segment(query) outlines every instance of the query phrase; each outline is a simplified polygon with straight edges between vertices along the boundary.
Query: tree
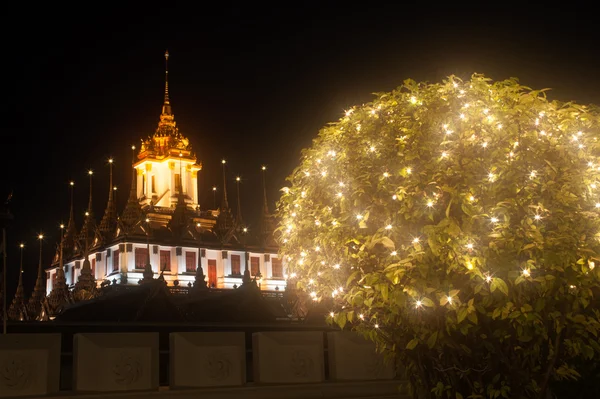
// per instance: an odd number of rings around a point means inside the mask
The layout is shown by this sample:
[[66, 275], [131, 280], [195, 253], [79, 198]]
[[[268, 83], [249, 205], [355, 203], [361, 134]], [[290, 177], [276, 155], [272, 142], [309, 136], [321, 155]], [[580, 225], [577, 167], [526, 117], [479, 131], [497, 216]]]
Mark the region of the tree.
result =
[[330, 321], [374, 340], [382, 352], [392, 355], [404, 367], [415, 398], [521, 398], [546, 397], [555, 381], [579, 378], [578, 363], [599, 361], [600, 310], [596, 298], [600, 292], [600, 267], [596, 268], [600, 252], [600, 113], [597, 107], [547, 100], [546, 90], [533, 90], [512, 79], [494, 82], [477, 73], [465, 82], [453, 76], [436, 85], [409, 81], [390, 93], [376, 93], [373, 102], [349, 109], [341, 119], [322, 128], [311, 147], [303, 150], [300, 164], [292, 173], [278, 203], [280, 250], [288, 265], [288, 282], [309, 293], [313, 300], [331, 306]]

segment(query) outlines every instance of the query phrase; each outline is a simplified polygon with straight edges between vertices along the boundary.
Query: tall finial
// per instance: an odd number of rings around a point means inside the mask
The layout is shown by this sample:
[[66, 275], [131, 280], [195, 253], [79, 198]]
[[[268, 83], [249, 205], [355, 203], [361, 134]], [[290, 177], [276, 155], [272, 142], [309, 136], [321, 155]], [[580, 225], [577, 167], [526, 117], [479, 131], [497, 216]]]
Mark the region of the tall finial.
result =
[[115, 193], [115, 188], [113, 185], [113, 163], [114, 161], [111, 157], [108, 161], [109, 165], [109, 193], [107, 205], [105, 212], [100, 224], [99, 229], [105, 238], [109, 238], [113, 231], [117, 223], [117, 214], [116, 205], [113, 197]]
[[171, 115], [171, 109], [169, 97], [168, 86], [168, 64], [169, 54], [168, 50], [164, 53], [165, 59], [165, 89], [164, 102], [162, 110], [162, 114]]
[[266, 166], [263, 165], [261, 168], [262, 169], [262, 173], [263, 193], [263, 212], [268, 215], [268, 203], [267, 199], [266, 182], [265, 176], [266, 170]]
[[93, 172], [91, 169], [88, 171], [89, 179], [89, 193], [88, 212], [90, 216], [92, 213], [92, 180]]
[[69, 220], [67, 226], [67, 231], [71, 231], [74, 226], [74, 203], [73, 199], [74, 187], [74, 181], [70, 181], [69, 183], [70, 197], [70, 213]]
[[223, 172], [223, 194], [221, 206], [221, 211], [224, 211], [229, 208], [227, 196], [226, 179], [226, 173], [225, 169], [226, 161], [224, 158], [221, 162], [222, 162]]
[[243, 223], [241, 206], [240, 195], [240, 184], [241, 178], [238, 176], [236, 179], [237, 202], [237, 209], [236, 218], [235, 222], [238, 229], [242, 229], [244, 223]]

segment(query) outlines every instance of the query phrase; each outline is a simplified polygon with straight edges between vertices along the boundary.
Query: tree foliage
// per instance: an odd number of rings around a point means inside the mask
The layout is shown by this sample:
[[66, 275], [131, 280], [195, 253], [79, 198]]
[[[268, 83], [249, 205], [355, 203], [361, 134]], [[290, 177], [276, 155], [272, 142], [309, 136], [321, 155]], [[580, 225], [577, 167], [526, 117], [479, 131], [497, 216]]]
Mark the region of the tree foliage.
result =
[[377, 342], [381, 351], [392, 355], [403, 366], [415, 397], [476, 398], [514, 398], [545, 397], [555, 381], [579, 378], [578, 364], [597, 361], [599, 355], [600, 311], [596, 297], [600, 292], [600, 267], [594, 267], [600, 258], [600, 114], [596, 107], [547, 100], [546, 90], [533, 90], [512, 79], [494, 82], [477, 73], [465, 82], [453, 76], [437, 84], [419, 83], [409, 80], [392, 92], [376, 94], [372, 102], [348, 110], [341, 119], [322, 128], [311, 147], [303, 150], [301, 163], [289, 177], [278, 204], [281, 253], [287, 264], [288, 282], [309, 293], [311, 299], [331, 306], [330, 320], [342, 328], [353, 329]]

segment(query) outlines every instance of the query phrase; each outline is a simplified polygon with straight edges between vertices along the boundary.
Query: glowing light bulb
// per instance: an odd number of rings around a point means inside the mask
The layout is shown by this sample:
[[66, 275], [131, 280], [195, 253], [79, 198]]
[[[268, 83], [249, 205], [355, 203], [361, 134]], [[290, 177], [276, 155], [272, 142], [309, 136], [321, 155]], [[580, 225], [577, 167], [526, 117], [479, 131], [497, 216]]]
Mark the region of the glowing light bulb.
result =
[[489, 145], [488, 144], [487, 142], [483, 142], [482, 145], [483, 148], [485, 148]]
[[39, 238], [40, 240], [44, 238], [43, 234], [39, 234], [38, 236], [38, 240]]
[[304, 191], [301, 192], [301, 197], [304, 198], [306, 197], [306, 192]]
[[341, 192], [339, 192], [335, 195], [339, 198], [341, 198], [343, 195], [343, 193]]
[[357, 216], [356, 214], [356, 219], [360, 220], [364, 217], [362, 215], [358, 214]]
[[316, 298], [317, 297], [317, 293], [314, 291], [313, 290], [310, 294], [310, 295], [312, 298]]
[[22, 242], [19, 246], [20, 248], [24, 248], [24, 244]]
[[236, 176], [236, 181], [239, 182], [241, 180], [239, 176], [237, 178]]
[[107, 161], [112, 164], [113, 163], [113, 159], [111, 158]]
[[496, 223], [500, 220], [496, 217], [493, 217], [489, 220], [493, 223]]
[[448, 153], [445, 151], [444, 150], [441, 154], [441, 157], [444, 158], [448, 157]]
[[392, 251], [391, 254], [391, 256], [396, 256], [397, 255], [397, 251]]
[[341, 266], [338, 264], [334, 264], [333, 267], [335, 269], [340, 269]]
[[489, 275], [488, 274], [485, 278], [486, 282], [488, 282], [488, 283], [492, 281], [492, 277]]
[[469, 201], [472, 202], [476, 199], [475, 198], [472, 194], [470, 197], [469, 195]]
[[337, 221], [334, 220], [330, 223], [334, 226], [338, 225], [337, 224]]
[[472, 270], [473, 268], [473, 264], [469, 261], [467, 261], [466, 265], [469, 270]]
[[375, 151], [375, 147], [374, 146], [370, 146], [369, 149], [370, 152], [374, 152]]
[[226, 160], [224, 159], [223, 158], [221, 162], [223, 163], [221, 164], [226, 164]]
[[536, 220], [540, 220], [541, 219], [541, 215], [537, 214], [534, 216], [535, 221]]
[[590, 262], [589, 260], [588, 265], [590, 269], [590, 270], [594, 270], [595, 266], [595, 262], [591, 261]]
[[426, 207], [433, 207], [434, 204], [433, 201], [429, 200], [426, 205], [428, 206]]
[[406, 172], [407, 174], [411, 174], [412, 172], [412, 170], [409, 166], [407, 169], [406, 167]]
[[499, 123], [498, 125], [497, 123], [497, 128], [500, 129], [504, 128], [503, 127], [503, 124]]
[[389, 177], [389, 173], [388, 172], [384, 172], [383, 175], [384, 179], [385, 178]]
[[90, 176], [93, 175], [93, 171], [91, 170], [89, 170], [88, 173]]
[[524, 269], [522, 272], [523, 276], [528, 277], [530, 276], [530, 272], [529, 269]]
[[133, 150], [137, 149], [136, 148], [135, 145], [132, 145], [131, 148]]
[[415, 237], [414, 239], [413, 237], [412, 243], [415, 244], [419, 243], [420, 241], [421, 240], [417, 237]]
[[472, 250], [474, 246], [473, 245], [472, 243], [468, 243], [466, 246], [467, 249]]
[[387, 230], [391, 230], [392, 229], [392, 225], [390, 224], [389, 224], [384, 228]]
[[374, 326], [375, 329], [379, 329], [379, 324], [376, 323]]
[[340, 181], [339, 184], [340, 187], [344, 187], [345, 185], [345, 183]]
[[490, 172], [488, 175], [488, 178], [490, 182], [493, 182], [495, 180], [495, 176], [494, 174]]
[[594, 183], [593, 183], [589, 186], [593, 189], [596, 189], [597, 187], [598, 186]]
[[449, 296], [447, 296], [447, 300], [449, 304], [452, 304], [452, 298]]
[[261, 169], [264, 171], [267, 169], [266, 166], [262, 166]]
[[416, 104], [417, 102], [417, 101], [416, 97], [412, 96], [411, 96], [410, 100], [411, 104]]
[[322, 171], [321, 174], [322, 177], [326, 177], [327, 173], [326, 171]]
[[302, 251], [300, 255], [302, 257], [306, 257], [307, 255], [307, 253], [303, 251]]
[[397, 200], [397, 195], [394, 194], [392, 197], [393, 200]]
[[362, 320], [364, 320], [364, 314], [359, 314], [359, 318]]
[[530, 178], [532, 179], [536, 177], [536, 173], [537, 173], [535, 170], [530, 173]]
[[319, 252], [321, 248], [318, 246], [316, 246], [315, 249], [316, 252]]
[[418, 308], [422, 306], [422, 302], [421, 300], [417, 300], [415, 304], [416, 307]]
[[486, 116], [489, 112], [489, 108], [488, 110], [487, 108], [483, 110], [483, 112]]

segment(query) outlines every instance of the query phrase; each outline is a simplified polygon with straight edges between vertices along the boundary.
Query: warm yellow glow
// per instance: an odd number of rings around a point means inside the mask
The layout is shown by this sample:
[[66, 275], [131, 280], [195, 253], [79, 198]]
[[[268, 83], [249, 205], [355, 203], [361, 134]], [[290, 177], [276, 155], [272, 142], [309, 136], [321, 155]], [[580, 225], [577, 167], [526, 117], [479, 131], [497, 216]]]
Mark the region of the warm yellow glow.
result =
[[38, 236], [38, 240], [39, 238], [40, 240], [44, 238], [43, 234], [39, 234]]
[[147, 223], [151, 220], [148, 218], [145, 219], [146, 223]]
[[117, 186], [114, 186], [113, 189], [115, 192], [117, 190]]
[[70, 181], [70, 183], [68, 183], [72, 186], [74, 186], [74, 181]]
[[469, 260], [466, 264], [468, 269], [471, 270], [473, 269], [473, 265]]
[[266, 170], [266, 166], [262, 166], [261, 168], [263, 171]]
[[65, 225], [64, 227], [64, 224], [60, 224], [60, 228], [63, 229], [64, 229]]
[[20, 246], [20, 248], [24, 248], [24, 244], [22, 243], [18, 246]]
[[247, 228], [243, 228], [243, 232], [245, 233], [249, 230]]
[[490, 219], [492, 223], [496, 223], [500, 220], [498, 218], [494, 217], [493, 217]]
[[199, 223], [197, 223], [196, 226], [199, 227], [202, 225]]
[[133, 150], [137, 149], [136, 148], [135, 145], [132, 145], [131, 148]]
[[392, 256], [396, 256], [397, 255], [397, 251], [392, 251], [391, 254]]
[[491, 282], [492, 278], [490, 275], [487, 275], [485, 278], [486, 282], [489, 282], [487, 283]]
[[93, 171], [91, 170], [89, 170], [88, 173], [90, 176], [93, 175]]
[[221, 164], [225, 164], [226, 162], [226, 161], [224, 158], [221, 162], [223, 163]]
[[86, 211], [85, 214], [85, 216], [89, 216], [89, 212]]
[[522, 272], [523, 276], [528, 277], [530, 276], [530, 272], [529, 269], [524, 269]]
[[213, 191], [216, 191], [217, 189], [216, 185], [215, 187], [214, 185], [212, 188]]
[[470, 243], [466, 245], [467, 249], [471, 250], [473, 249], [473, 245], [474, 244]]
[[237, 178], [236, 176], [236, 181], [239, 182], [241, 180], [239, 176]]
[[419, 243], [420, 239], [417, 237], [416, 237], [411, 241], [415, 244]]
[[391, 230], [392, 229], [392, 225], [390, 224], [389, 224], [384, 228], [387, 230]]
[[417, 300], [415, 304], [416, 307], [418, 308], [422, 306], [422, 302], [421, 300]]
[[109, 163], [113, 163], [113, 159], [111, 157], [108, 161]]

